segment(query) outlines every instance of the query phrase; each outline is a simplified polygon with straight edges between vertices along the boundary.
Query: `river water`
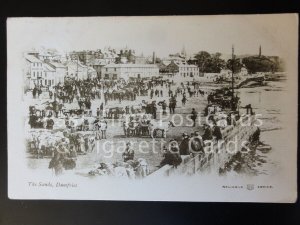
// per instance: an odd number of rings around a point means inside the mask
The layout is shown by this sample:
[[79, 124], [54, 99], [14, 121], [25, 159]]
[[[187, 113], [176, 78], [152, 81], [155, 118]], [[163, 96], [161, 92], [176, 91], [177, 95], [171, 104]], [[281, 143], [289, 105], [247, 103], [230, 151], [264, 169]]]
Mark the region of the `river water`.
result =
[[[285, 81], [270, 81], [264, 86], [249, 88], [242, 88], [235, 91], [240, 98], [242, 107], [250, 103], [255, 113], [261, 115], [257, 118], [261, 118], [262, 124], [260, 127], [261, 131], [260, 139], [263, 143], [271, 146], [272, 148], [269, 152], [265, 153], [257, 151], [258, 156], [262, 159], [262, 162], [256, 162], [256, 168], [259, 174], [264, 174], [268, 175], [276, 173], [280, 170], [281, 164], [280, 164], [284, 156], [287, 151], [286, 147], [285, 132], [286, 124], [285, 120], [286, 118], [285, 113], [287, 109], [286, 103], [289, 98], [287, 91], [287, 85]], [[244, 108], [240, 110], [243, 112]]]

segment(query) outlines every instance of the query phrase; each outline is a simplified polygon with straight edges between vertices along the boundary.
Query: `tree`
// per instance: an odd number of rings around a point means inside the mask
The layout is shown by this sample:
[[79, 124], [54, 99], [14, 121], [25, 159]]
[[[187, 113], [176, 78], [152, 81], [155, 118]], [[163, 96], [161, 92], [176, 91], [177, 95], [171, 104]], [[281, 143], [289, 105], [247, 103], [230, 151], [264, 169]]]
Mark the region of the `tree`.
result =
[[226, 68], [230, 70], [234, 69], [233, 70], [234, 73], [238, 73], [240, 72], [242, 67], [243, 67], [243, 65], [240, 61], [239, 59], [229, 59], [226, 64]]
[[210, 55], [208, 52], [204, 51], [200, 51], [199, 53], [195, 55], [196, 62], [199, 68], [199, 71], [203, 73], [219, 73], [225, 66], [225, 62], [224, 60], [219, 57], [221, 57], [221, 53], [217, 53]]
[[243, 59], [243, 63], [249, 72], [249, 73], [266, 72], [274, 72], [278, 67], [275, 62], [272, 61], [268, 58], [264, 56], [259, 57], [255, 56], [251, 56]]
[[203, 73], [206, 72], [207, 68], [207, 66], [211, 57], [209, 53], [205, 51], [200, 51], [199, 53], [195, 55], [195, 59], [197, 60], [197, 64], [199, 68], [199, 71]]
[[155, 63], [158, 64], [162, 63], [162, 60], [158, 57], [155, 58]]
[[211, 59], [210, 59], [208, 68], [206, 68], [210, 71], [208, 72], [215, 73], [220, 73], [220, 72], [225, 66], [225, 62], [224, 60], [219, 57], [221, 57], [221, 53], [216, 53], [211, 55]]

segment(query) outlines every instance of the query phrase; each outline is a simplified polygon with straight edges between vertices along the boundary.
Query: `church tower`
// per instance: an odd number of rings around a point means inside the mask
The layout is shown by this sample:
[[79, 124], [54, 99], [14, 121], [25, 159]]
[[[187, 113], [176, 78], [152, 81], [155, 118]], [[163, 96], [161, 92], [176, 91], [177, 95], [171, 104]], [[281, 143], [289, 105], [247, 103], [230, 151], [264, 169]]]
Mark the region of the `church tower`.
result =
[[259, 47], [259, 57], [261, 57], [261, 44]]

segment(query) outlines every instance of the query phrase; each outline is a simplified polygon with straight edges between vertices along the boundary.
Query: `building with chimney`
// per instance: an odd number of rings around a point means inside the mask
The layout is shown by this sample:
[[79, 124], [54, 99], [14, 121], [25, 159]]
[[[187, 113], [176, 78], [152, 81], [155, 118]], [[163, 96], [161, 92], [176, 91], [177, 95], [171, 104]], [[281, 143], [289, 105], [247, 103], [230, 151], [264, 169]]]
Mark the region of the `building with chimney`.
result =
[[126, 80], [143, 79], [147, 78], [158, 77], [159, 75], [159, 68], [157, 65], [153, 64], [108, 64], [102, 68], [102, 74], [104, 79], [116, 80], [121, 78], [122, 79]]
[[192, 77], [199, 76], [199, 70], [198, 66], [194, 65], [189, 65], [188, 63], [184, 62], [172, 61], [171, 63], [167, 65], [164, 69], [167, 73], [171, 74], [176, 77]]

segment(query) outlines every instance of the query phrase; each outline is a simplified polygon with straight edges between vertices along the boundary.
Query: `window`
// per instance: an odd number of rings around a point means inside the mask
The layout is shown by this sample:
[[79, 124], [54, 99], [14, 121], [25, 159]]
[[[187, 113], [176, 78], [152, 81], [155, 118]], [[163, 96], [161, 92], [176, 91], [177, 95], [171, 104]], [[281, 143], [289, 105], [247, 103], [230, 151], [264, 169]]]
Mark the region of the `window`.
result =
[[106, 68], [106, 72], [108, 72], [108, 68]]
[[116, 68], [114, 68], [114, 71], [116, 71]]
[[35, 77], [35, 71], [33, 71], [33, 77]]
[[45, 85], [47, 85], [47, 80], [45, 80]]

